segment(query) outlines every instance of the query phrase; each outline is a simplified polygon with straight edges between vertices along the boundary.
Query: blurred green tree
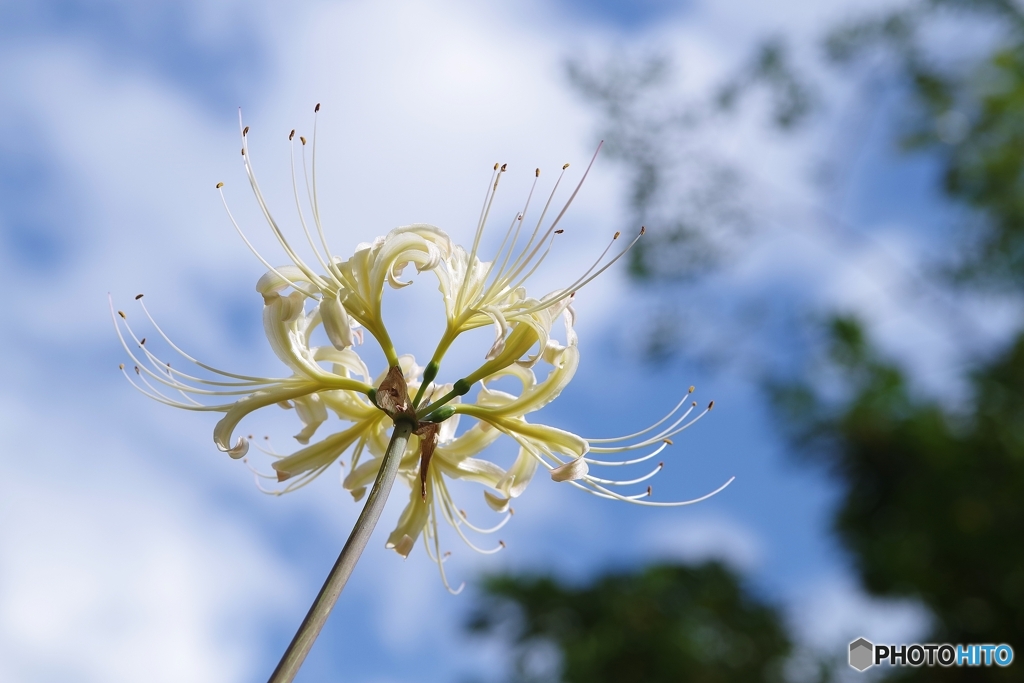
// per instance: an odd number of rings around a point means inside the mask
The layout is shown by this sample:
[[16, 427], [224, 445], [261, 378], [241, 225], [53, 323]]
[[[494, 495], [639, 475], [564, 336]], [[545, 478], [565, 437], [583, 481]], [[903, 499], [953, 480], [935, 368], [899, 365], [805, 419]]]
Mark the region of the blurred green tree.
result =
[[[807, 459], [828, 469], [844, 485], [832, 526], [850, 554], [865, 588], [875, 595], [918, 599], [931, 610], [935, 622], [926, 642], [1021, 644], [1024, 640], [1024, 543], [1024, 429], [1024, 335], [1019, 336], [1003, 354], [981, 367], [972, 378], [973, 396], [960, 412], [952, 412], [929, 399], [915, 398], [903, 373], [871, 347], [858, 324], [850, 318], [835, 318], [830, 326], [829, 368], [840, 371], [847, 398], [829, 401], [808, 379], [775, 387], [774, 394], [788, 419], [793, 439]], [[895, 671], [891, 677], [917, 681], [1020, 681], [1019, 666], [1004, 668], [908, 668]]]
[[[920, 394], [906, 370], [887, 358], [855, 318], [828, 313], [817, 361], [763, 381], [799, 457], [832, 473], [841, 488], [833, 525], [865, 589], [876, 596], [918, 599], [934, 616], [927, 642], [1008, 643], [1024, 653], [1024, 438], [1024, 329], [973, 357], [968, 380], [971, 396], [955, 408]], [[865, 88], [885, 87], [899, 104], [884, 110], [901, 149], [925, 155], [939, 166], [940, 189], [956, 218], [953, 231], [932, 230], [941, 261], [926, 285], [941, 297], [990, 287], [1024, 300], [1024, 11], [1012, 0], [919, 0], [834, 28], [823, 42], [831, 76], [865, 74]], [[599, 577], [588, 586], [572, 587], [550, 578], [498, 577], [485, 584], [487, 595], [472, 628], [507, 635], [519, 648], [517, 680], [613, 681], [776, 681], [793, 646], [776, 611], [743, 592], [739, 579], [718, 564], [698, 567], [659, 567]], [[703, 131], [763, 89], [769, 117], [778, 127], [795, 132], [818, 112], [819, 91], [794, 69], [782, 40], [766, 41], [739, 71], [708, 95], [681, 98], [665, 84], [671, 66], [663, 58], [615, 59], [599, 69], [570, 65], [571, 80], [602, 114], [611, 153], [633, 177], [629, 201], [636, 221], [661, 225], [660, 233], [631, 254], [636, 281], [675, 298], [674, 282], [704, 275], [751, 225], [742, 187], [743, 170], [695, 145]], [[885, 679], [930, 682], [1022, 680], [1020, 661], [1007, 668], [908, 667], [884, 671]], [[537, 642], [555, 650], [562, 670], [530, 679], [528, 662]], [[835, 648], [845, 661], [845, 642]]]
[[513, 644], [517, 662], [512, 682], [616, 683], [753, 683], [782, 681], [792, 646], [777, 609], [752, 596], [736, 575], [720, 562], [710, 562], [694, 566], [660, 564], [633, 571], [613, 572], [598, 577], [588, 584], [575, 586], [551, 577], [517, 576], [493, 576], [484, 581], [484, 597], [468, 624], [472, 632], [502, 636]]
[[[950, 265], [961, 281], [977, 285], [1017, 288], [1024, 283], [1024, 78], [1024, 11], [1012, 0], [919, 0], [898, 10], [848, 23], [828, 34], [825, 52], [834, 64], [852, 66], [867, 63], [883, 64], [890, 79], [908, 92], [898, 125], [901, 144], [909, 151], [925, 151], [941, 164], [943, 188], [947, 197], [971, 210], [961, 222]], [[948, 37], [966, 35], [961, 43], [949, 45]], [[946, 42], [935, 35], [944, 30], [948, 35]]]
[[[914, 392], [904, 370], [884, 358], [854, 319], [835, 315], [828, 325], [827, 362], [807, 369], [803, 378], [770, 385], [801, 454], [831, 471], [844, 489], [832, 526], [852, 557], [865, 589], [879, 596], [916, 598], [929, 608], [934, 620], [929, 642], [1024, 644], [1024, 546], [1013, 539], [1024, 538], [1024, 334], [1013, 335], [1000, 353], [974, 359], [969, 402], [953, 410]], [[828, 54], [836, 63], [849, 65], [887, 53], [890, 75], [905, 87], [907, 104], [896, 127], [905, 150], [926, 153], [940, 164], [943, 194], [965, 209], [945, 250], [952, 288], [997, 288], [1019, 295], [1024, 281], [1024, 15], [1014, 3], [1002, 0], [924, 0], [900, 10], [844, 26], [828, 36]], [[895, 669], [892, 679], [920, 681], [1021, 681], [1019, 668], [953, 668]], [[934, 50], [936, 25], [960, 22], [958, 33], [986, 25], [990, 38], [957, 48], [955, 60]], [[837, 373], [845, 398], [829, 400], [819, 388], [821, 375]]]

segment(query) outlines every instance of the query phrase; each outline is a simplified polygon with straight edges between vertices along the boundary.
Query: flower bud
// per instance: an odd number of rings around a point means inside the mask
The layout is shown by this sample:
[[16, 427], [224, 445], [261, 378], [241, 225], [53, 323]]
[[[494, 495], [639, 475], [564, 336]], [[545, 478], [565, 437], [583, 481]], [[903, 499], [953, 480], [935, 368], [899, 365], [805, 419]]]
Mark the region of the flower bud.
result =
[[353, 345], [353, 338], [351, 321], [347, 312], [342, 303], [346, 294], [340, 289], [334, 296], [326, 294], [319, 305], [324, 331], [334, 347], [339, 350], [343, 350]]

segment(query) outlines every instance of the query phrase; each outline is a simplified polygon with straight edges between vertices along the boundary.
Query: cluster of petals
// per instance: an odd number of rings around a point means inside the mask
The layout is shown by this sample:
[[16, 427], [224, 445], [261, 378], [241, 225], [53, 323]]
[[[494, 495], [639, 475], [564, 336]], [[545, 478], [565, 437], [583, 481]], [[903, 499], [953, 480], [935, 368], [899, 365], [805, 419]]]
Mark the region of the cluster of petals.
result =
[[[273, 484], [265, 491], [278, 494], [302, 487], [349, 454], [342, 485], [359, 500], [380, 471], [394, 418], [373, 397], [389, 370], [373, 377], [355, 349], [367, 334], [380, 344], [390, 368], [400, 368], [409, 396], [416, 396], [419, 420], [431, 420], [431, 407], [446, 404], [449, 410], [434, 428], [414, 433], [401, 457], [398, 477], [409, 485], [409, 499], [386, 545], [405, 557], [421, 537], [446, 583], [438, 520], [450, 525], [471, 548], [494, 553], [505, 544], [481, 549], [472, 536], [498, 531], [512, 515], [511, 501], [523, 493], [540, 467], [556, 481], [568, 483], [601, 497], [649, 505], [683, 505], [702, 500], [656, 503], [646, 482], [662, 468], [662, 463], [635, 477], [614, 480], [593, 475], [590, 468], [645, 464], [671, 444], [671, 438], [705, 414], [686, 396], [665, 418], [645, 430], [621, 439], [590, 439], [535, 421], [532, 415], [556, 398], [571, 380], [580, 362], [572, 303], [575, 292], [626, 252], [605, 260], [608, 248], [584, 275], [539, 299], [528, 296], [524, 283], [546, 257], [557, 234], [557, 226], [572, 197], [555, 217], [548, 219], [554, 189], [531, 229], [524, 227], [533, 193], [513, 220], [493, 260], [479, 258], [481, 239], [504, 166], [495, 165], [471, 250], [457, 245], [440, 229], [423, 223], [401, 227], [362, 245], [345, 261], [328, 249], [316, 202], [315, 177], [307, 186], [310, 220], [299, 209], [299, 222], [316, 259], [315, 266], [302, 259], [284, 235], [259, 189], [248, 150], [246, 128], [243, 132], [243, 156], [250, 183], [266, 219], [290, 262], [276, 266], [256, 253], [268, 270], [255, 286], [264, 303], [262, 324], [271, 349], [291, 373], [277, 379], [224, 372], [198, 361], [169, 340], [137, 296], [148, 322], [171, 348], [200, 371], [183, 372], [160, 357], [136, 333], [123, 311], [114, 316], [118, 334], [135, 367], [125, 375], [140, 391], [161, 402], [183, 409], [224, 413], [214, 429], [214, 444], [235, 459], [245, 457], [251, 441], [234, 433], [247, 415], [272, 405], [294, 410], [302, 425], [295, 437], [301, 447], [287, 454], [256, 443], [270, 457], [273, 472], [252, 471]], [[425, 367], [395, 350], [380, 310], [385, 286], [398, 289], [411, 285], [405, 274], [409, 267], [435, 276], [446, 306], [447, 327], [434, 356]], [[433, 382], [446, 349], [459, 334], [490, 324], [496, 336], [476, 371], [452, 384]], [[455, 503], [447, 485], [452, 478], [482, 485], [485, 503], [500, 517], [490, 527], [475, 526]], [[519, 448], [514, 461], [507, 469], [481, 456], [503, 435]], [[565, 343], [553, 337], [552, 328], [562, 318]], [[315, 345], [319, 327], [329, 344]], [[495, 387], [499, 386], [518, 385], [518, 394]], [[331, 431], [331, 414], [343, 425]], [[601, 454], [625, 454], [617, 460]], [[293, 184], [299, 207], [298, 182]]]

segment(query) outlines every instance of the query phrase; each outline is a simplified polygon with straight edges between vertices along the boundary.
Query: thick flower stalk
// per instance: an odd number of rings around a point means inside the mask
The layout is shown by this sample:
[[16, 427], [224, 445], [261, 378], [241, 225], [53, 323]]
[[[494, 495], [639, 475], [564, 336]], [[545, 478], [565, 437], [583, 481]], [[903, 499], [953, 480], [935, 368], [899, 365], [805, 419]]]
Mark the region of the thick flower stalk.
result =
[[[312, 164], [305, 163], [306, 138], [300, 137], [304, 193], [300, 193], [292, 131], [292, 182], [298, 226], [314, 259], [303, 259], [273, 215], [256, 179], [245, 126], [241, 134], [244, 169], [258, 204], [288, 262], [274, 265], [254, 248], [224, 202], [230, 221], [267, 270], [255, 286], [263, 301], [263, 327], [271, 348], [288, 370], [281, 377], [259, 377], [220, 370], [196, 360], [169, 339], [150, 314], [141, 295], [136, 297], [146, 320], [166, 346], [196, 370], [183, 371], [163, 357], [130, 325], [128, 316], [110, 306], [117, 333], [134, 366], [124, 373], [136, 388], [157, 401], [187, 410], [223, 413], [213, 432], [215, 446], [235, 458], [247, 459], [251, 437], [236, 435], [240, 422], [254, 412], [275, 406], [294, 410], [302, 425], [295, 437], [300, 447], [286, 454], [256, 442], [271, 461], [270, 472], [251, 466], [263, 491], [279, 495], [303, 486], [348, 456], [343, 485], [359, 501], [373, 487], [360, 523], [372, 527], [395, 477], [409, 486], [409, 499], [386, 545], [406, 557], [421, 538], [448, 588], [440, 530], [442, 522], [472, 549], [490, 554], [505, 546], [501, 541], [482, 548], [478, 537], [501, 530], [513, 514], [511, 502], [522, 494], [540, 469], [553, 479], [607, 499], [654, 506], [688, 505], [718, 492], [691, 501], [657, 502], [648, 481], [664, 466], [649, 464], [714, 404], [698, 411], [688, 392], [671, 412], [646, 430], [618, 439], [591, 439], [534, 420], [534, 414], [557, 397], [572, 379], [580, 362], [572, 302], [577, 292], [622, 256], [643, 233], [619, 249], [617, 232], [589, 269], [542, 297], [529, 296], [525, 284], [550, 253], [562, 230], [559, 225], [591, 167], [557, 211], [552, 207], [567, 164], [539, 209], [531, 206], [540, 171], [521, 210], [514, 215], [493, 258], [481, 259], [485, 230], [506, 165], [494, 165], [470, 250], [455, 244], [441, 229], [423, 224], [403, 226], [360, 246], [345, 260], [330, 250], [318, 211], [314, 128]], [[446, 308], [446, 327], [425, 367], [397, 351], [381, 314], [384, 290], [409, 286], [404, 274], [409, 267], [435, 276]], [[459, 335], [482, 326], [493, 326], [495, 337], [476, 370], [449, 383], [436, 383], [444, 356]], [[472, 524], [448, 490], [452, 479], [480, 484], [485, 502], [497, 516], [491, 525]], [[321, 596], [328, 611], [370, 532], [358, 526], [338, 563], [344, 576]], [[380, 345], [388, 365], [373, 376], [356, 351], [366, 333]], [[275, 680], [289, 680], [320, 626], [313, 625], [312, 636], [297, 637]], [[505, 469], [486, 457], [487, 448], [504, 436], [519, 448], [514, 462]], [[594, 474], [600, 469], [641, 467], [637, 474], [616, 479]], [[559, 318], [565, 334], [552, 333]]]

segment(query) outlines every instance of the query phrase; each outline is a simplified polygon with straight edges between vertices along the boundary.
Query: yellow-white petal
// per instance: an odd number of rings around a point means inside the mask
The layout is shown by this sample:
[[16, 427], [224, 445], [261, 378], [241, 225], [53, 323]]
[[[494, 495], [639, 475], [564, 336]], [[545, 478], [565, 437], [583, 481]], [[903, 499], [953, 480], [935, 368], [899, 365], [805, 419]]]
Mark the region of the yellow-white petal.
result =
[[579, 457], [569, 462], [557, 467], [553, 468], [550, 473], [551, 478], [557, 482], [573, 481], [583, 478], [589, 471], [588, 465], [583, 457]]
[[324, 330], [328, 338], [336, 349], [343, 350], [353, 345], [352, 323], [346, 310], [343, 305], [343, 298], [347, 295], [344, 291], [339, 289], [335, 295], [326, 294], [320, 303], [319, 308]]
[[284, 480], [310, 470], [316, 469], [332, 462], [357, 441], [372, 426], [372, 421], [357, 423], [348, 429], [325, 438], [317, 443], [302, 449], [286, 457], [276, 461], [272, 465], [273, 469], [277, 471], [279, 480]]
[[214, 428], [214, 441], [220, 451], [228, 453], [237, 458], [244, 455], [244, 451], [240, 452], [236, 450], [239, 446], [232, 448], [230, 444], [233, 431], [242, 418], [260, 408], [311, 394], [317, 390], [318, 386], [310, 381], [299, 384], [279, 386], [255, 392], [236, 402]]

